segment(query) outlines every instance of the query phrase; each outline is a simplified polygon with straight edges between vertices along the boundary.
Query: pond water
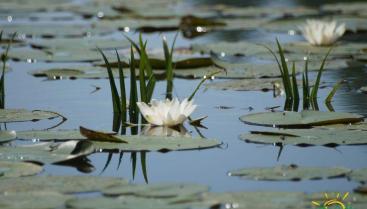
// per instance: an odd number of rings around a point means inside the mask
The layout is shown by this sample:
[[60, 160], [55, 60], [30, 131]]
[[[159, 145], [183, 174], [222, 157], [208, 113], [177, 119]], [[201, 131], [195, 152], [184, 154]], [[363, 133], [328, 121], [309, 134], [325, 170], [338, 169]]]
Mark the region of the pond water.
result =
[[[367, 167], [367, 145], [330, 147], [318, 146], [305, 147], [286, 145], [282, 149], [278, 146], [248, 143], [240, 140], [239, 135], [254, 130], [265, 130], [266, 128], [244, 124], [238, 117], [247, 114], [266, 111], [268, 107], [280, 106], [277, 110], [283, 110], [284, 96], [273, 98], [273, 92], [251, 91], [216, 90], [203, 86], [195, 97], [195, 102], [198, 106], [192, 117], [209, 116], [202, 122], [208, 129], [199, 129], [200, 133], [192, 126], [184, 124], [191, 136], [202, 135], [210, 139], [217, 139], [223, 143], [218, 148], [187, 151], [174, 151], [166, 153], [150, 152], [146, 154], [146, 166], [149, 183], [177, 182], [196, 183], [210, 186], [210, 191], [219, 192], [256, 191], [343, 192], [352, 191], [360, 184], [343, 178], [316, 180], [288, 181], [260, 181], [248, 180], [228, 175], [229, 171], [242, 168], [265, 167], [294, 164], [299, 166], [340, 167], [355, 169]], [[53, 80], [31, 76], [30, 72], [51, 67], [66, 67], [76, 63], [35, 61], [31, 63], [11, 60], [9, 64], [12, 70], [6, 74], [6, 108], [22, 108], [30, 110], [51, 110], [59, 113], [69, 119], [55, 129], [77, 129], [80, 125], [95, 130], [112, 131], [113, 113], [108, 79], [69, 79]], [[146, 183], [139, 159], [136, 168], [136, 173], [134, 177], [130, 153], [116, 153], [101, 152], [87, 156], [87, 160], [75, 167], [46, 164], [41, 175], [68, 175], [121, 177], [135, 183]], [[336, 112], [357, 113], [367, 117], [367, 96], [357, 90], [361, 87], [367, 85], [367, 67], [362, 66], [354, 68], [329, 70], [322, 77], [324, 88], [320, 89], [319, 98], [325, 98], [335, 83], [342, 79], [348, 80], [348, 85], [344, 85], [337, 91], [332, 103]], [[233, 29], [224, 31], [217, 30], [192, 39], [185, 38], [180, 32], [175, 47], [188, 47], [193, 44], [205, 44], [223, 41], [236, 42], [243, 41], [272, 43], [277, 36], [282, 43], [305, 41], [301, 35], [290, 35], [280, 32], [270, 32], [262, 29], [254, 30]], [[320, 6], [320, 1], [285, 0], [281, 1], [239, 1], [201, 0], [187, 2], [181, 6], [187, 8], [198, 6], [217, 4], [225, 4], [231, 6], [258, 6], [262, 7], [275, 6]], [[43, 130], [58, 124], [58, 119], [33, 122], [6, 123], [7, 130]], [[192, 79], [174, 78], [174, 96], [184, 98], [190, 95], [201, 79]], [[176, 32], [157, 32], [143, 34], [143, 38], [148, 40], [148, 47], [152, 49], [161, 48], [161, 39], [164, 34], [171, 44]], [[348, 33], [341, 40], [356, 43], [366, 43], [366, 35]], [[167, 82], [159, 80], [153, 98], [163, 99]], [[1, 20], [0, 25], [21, 23], [34, 24], [26, 18], [19, 18], [14, 14], [12, 23]], [[115, 31], [103, 37], [123, 38], [122, 32]], [[138, 32], [124, 32], [135, 40], [138, 36]], [[80, 17], [73, 20], [70, 24], [89, 21]], [[321, 111], [328, 111], [321, 99], [319, 103]], [[236, 62], [244, 57], [223, 57]], [[216, 78], [206, 83], [231, 80]], [[31, 143], [18, 140], [13, 144]], [[27, 41], [33, 41], [41, 38], [31, 38]], [[321, 1], [328, 4], [336, 1]], [[129, 79], [125, 77], [125, 82], [129, 84]], [[80, 0], [82, 5], [88, 1]], [[68, 20], [60, 20], [63, 22], [69, 24]], [[54, 14], [48, 12], [45, 17]], [[96, 86], [101, 88], [94, 92]], [[315, 78], [315, 72], [310, 77]]]

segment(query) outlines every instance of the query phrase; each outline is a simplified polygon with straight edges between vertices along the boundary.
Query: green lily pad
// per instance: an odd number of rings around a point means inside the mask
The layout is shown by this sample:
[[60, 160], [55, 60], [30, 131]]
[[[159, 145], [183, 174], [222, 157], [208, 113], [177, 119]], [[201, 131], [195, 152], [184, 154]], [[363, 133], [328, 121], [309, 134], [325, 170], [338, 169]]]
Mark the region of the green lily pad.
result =
[[15, 32], [18, 34], [24, 34], [28, 36], [56, 37], [74, 37], [79, 36], [79, 37], [87, 35], [107, 34], [113, 31], [109, 29], [101, 26], [97, 28], [87, 24], [45, 24], [41, 23], [33, 24], [25, 23], [27, 24], [20, 23], [15, 24], [2, 25], [2, 30], [4, 30], [7, 34], [11, 34]]
[[[201, 149], [217, 147], [221, 143], [214, 139], [192, 138], [181, 136], [183, 137], [170, 137], [148, 136], [136, 136], [114, 135], [115, 138], [120, 139], [128, 143], [121, 143], [107, 142], [83, 140], [80, 142], [92, 142], [94, 148], [97, 149], [113, 150], [134, 151], [167, 151], [182, 150]], [[70, 139], [77, 140], [86, 139], [79, 132], [78, 130], [60, 130], [58, 131], [25, 131], [21, 132], [17, 135], [19, 139], [29, 140], [36, 139], [41, 141], [58, 140], [65, 140]], [[47, 162], [51, 162], [63, 159], [70, 154], [72, 146], [61, 153], [61, 156], [54, 156], [55, 158], [50, 157], [50, 159], [43, 159]], [[52, 143], [36, 146], [34, 147], [36, 154], [41, 150], [44, 150], [45, 154], [49, 152], [48, 150]], [[26, 151], [28, 147], [23, 150], [20, 146], [19, 150], [9, 151], [10, 153], [15, 152], [19, 153], [23, 152], [27, 153]], [[38, 160], [42, 161], [41, 156]], [[76, 144], [76, 141], [72, 142]], [[0, 146], [0, 151], [2, 150]]]
[[52, 119], [61, 116], [56, 113], [48, 111], [39, 110], [35, 110], [31, 111], [23, 109], [0, 109], [0, 122], [7, 122], [5, 123], [12, 122], [32, 121], [36, 121], [46, 119]]
[[244, 134], [240, 135], [240, 139], [252, 143], [270, 144], [289, 145], [309, 146], [316, 145], [320, 145], [333, 147], [339, 145], [356, 145], [367, 144], [366, 131], [356, 130], [352, 130], [340, 128], [332, 128], [318, 127], [320, 128], [304, 129], [290, 129], [266, 131], [251, 131], [250, 134]]
[[35, 175], [39, 173], [43, 170], [42, 166], [37, 165], [32, 163], [20, 162], [14, 162], [4, 161], [0, 161], [0, 170], [4, 171], [3, 172], [3, 174], [0, 178], [19, 177]]
[[312, 8], [299, 6], [295, 7], [257, 7], [253, 6], [243, 7], [235, 7], [223, 6], [222, 5], [221, 10], [222, 15], [226, 16], [249, 17], [257, 17], [255, 18], [264, 17], [279, 18], [284, 16], [288, 16], [294, 17], [298, 16], [313, 15], [318, 14], [318, 10]]
[[106, 188], [113, 186], [122, 185], [127, 184], [127, 181], [119, 178], [104, 177], [98, 176], [29, 176], [31, 177], [0, 179], [0, 187], [2, 192], [22, 192], [45, 191], [53, 191], [63, 193], [90, 192], [100, 191]]
[[79, 140], [86, 139], [86, 138], [82, 136], [78, 130], [46, 130], [48, 131], [41, 130], [43, 131], [36, 130], [33, 130], [29, 131], [18, 131], [17, 134], [17, 139], [27, 140], [44, 141], [62, 141], [75, 140]]
[[31, 145], [24, 146], [10, 147], [0, 147], [0, 160], [13, 161], [27, 161], [43, 163], [57, 163], [61, 162], [66, 161], [90, 154], [94, 152], [94, 148], [90, 142], [85, 140], [80, 141], [69, 141], [61, 143], [43, 143]]
[[158, 208], [163, 209], [176, 209], [199, 208], [209, 208], [210, 205], [198, 202], [190, 202], [191, 199], [198, 199], [193, 197], [186, 199], [182, 203], [178, 202], [179, 203], [172, 202], [171, 198], [146, 198], [131, 196], [123, 196], [116, 198], [107, 197], [85, 198], [73, 199], [66, 202], [66, 206], [69, 208], [73, 208], [94, 209], [104, 208], [105, 209], [126, 209], [130, 208], [143, 209], [154, 209]]
[[171, 198], [179, 196], [190, 196], [199, 194], [208, 191], [208, 187], [206, 186], [191, 184], [152, 184], [148, 185], [124, 185], [116, 187], [111, 187], [101, 192], [105, 195], [110, 196], [130, 195], [149, 198]]
[[278, 78], [264, 78], [260, 79], [245, 79], [233, 80], [221, 82], [217, 82], [209, 83], [205, 85], [208, 88], [219, 90], [225, 90], [246, 91], [272, 91], [274, 88], [274, 84], [278, 84], [282, 86], [282, 80]]
[[0, 131], [0, 143], [3, 143], [11, 141], [15, 139], [16, 137], [16, 132], [14, 131]]
[[305, 110], [301, 112], [271, 112], [257, 113], [241, 116], [240, 120], [247, 124], [268, 126], [277, 127], [295, 127], [316, 126], [332, 124], [350, 123], [354, 123], [362, 121], [364, 117], [361, 115], [349, 113], [326, 112], [316, 111], [307, 111]]
[[194, 52], [198, 52], [208, 54], [211, 52], [217, 53], [225, 56], [226, 55], [247, 55], [245, 56], [253, 55], [261, 53], [269, 53], [269, 52], [265, 47], [254, 43], [242, 41], [240, 42], [220, 42], [205, 44], [193, 44], [191, 47]]
[[127, 18], [123, 18], [125, 19], [109, 20], [103, 20], [95, 23], [95, 24], [98, 28], [99, 26], [104, 27], [110, 28], [110, 30], [117, 30], [124, 31], [137, 30], [145, 32], [166, 31], [173, 31], [178, 30], [180, 22], [180, 18], [160, 19], [145, 19]]
[[[324, 56], [329, 51], [330, 47], [325, 47], [313, 46], [306, 42], [291, 42], [293, 43], [288, 43], [283, 45], [284, 50], [295, 53], [308, 54], [308, 53], [313, 54], [319, 54]], [[336, 45], [331, 52], [332, 55], [351, 55], [360, 54], [364, 51], [362, 50], [367, 50], [367, 44], [359, 43], [344, 43], [340, 42], [342, 43]]]
[[[72, 50], [74, 49], [64, 50], [55, 50], [48, 52], [40, 50], [28, 48], [15, 48], [10, 50], [8, 55], [11, 59], [24, 61], [31, 62], [37, 62], [41, 61], [46, 62], [86, 62], [101, 61], [102, 57], [100, 53], [95, 50], [78, 49]], [[110, 57], [111, 53], [106, 53], [106, 56]]]
[[367, 183], [367, 168], [360, 168], [362, 169], [358, 169], [354, 170], [348, 175], [349, 179], [353, 180], [354, 181], [362, 182], [363, 183]]
[[101, 142], [93, 141], [94, 148], [105, 150], [112, 150], [135, 151], [164, 151], [187, 150], [200, 149], [213, 148], [219, 146], [220, 142], [216, 140], [212, 139], [195, 138], [181, 137], [169, 137], [147, 136], [115, 136], [122, 139], [128, 143], [119, 143]]
[[358, 15], [359, 14], [367, 11], [367, 3], [363, 2], [342, 2], [340, 3], [325, 4], [320, 8], [324, 11], [331, 12], [336, 12], [344, 14]]
[[[38, 70], [30, 72], [30, 74], [36, 77], [46, 77], [49, 79], [61, 79], [65, 78], [76, 79], [89, 79], [104, 78], [108, 78], [108, 74], [106, 68], [102, 67], [94, 66], [69, 66], [71, 67], [59, 68], [54, 68]], [[119, 78], [118, 69], [113, 68], [112, 70], [115, 78]], [[129, 73], [127, 69], [123, 71], [127, 73]]]
[[305, 194], [300, 192], [227, 192], [225, 193], [208, 193], [202, 196], [203, 201], [210, 203], [213, 205], [221, 205], [224, 207], [232, 208], [251, 209], [277, 209], [292, 208], [296, 207], [298, 209], [305, 209], [310, 207], [310, 201], [304, 201], [305, 197]]
[[30, 42], [31, 46], [38, 48], [46, 49], [48, 51], [52, 51], [67, 50], [65, 51], [75, 50], [80, 51], [80, 49], [92, 50], [96, 50], [97, 47], [101, 49], [113, 49], [126, 48], [130, 46], [130, 42], [125, 39], [111, 39], [103, 38], [88, 37], [84, 38], [64, 38], [44, 39], [40, 39]]
[[17, 209], [32, 208], [43, 209], [58, 208], [63, 207], [65, 201], [72, 198], [72, 196], [58, 193], [53, 191], [46, 191], [34, 190], [36, 191], [22, 192], [18, 192], [14, 193], [12, 192], [8, 192], [0, 194], [1, 208], [6, 209]]
[[229, 176], [237, 176], [248, 179], [259, 180], [265, 180], [278, 181], [291, 180], [295, 181], [302, 180], [314, 180], [327, 179], [339, 177], [342, 177], [348, 174], [350, 171], [349, 169], [341, 168], [334, 168], [312, 167], [299, 167], [296, 165], [280, 165], [282, 166], [263, 168], [246, 168], [229, 172]]

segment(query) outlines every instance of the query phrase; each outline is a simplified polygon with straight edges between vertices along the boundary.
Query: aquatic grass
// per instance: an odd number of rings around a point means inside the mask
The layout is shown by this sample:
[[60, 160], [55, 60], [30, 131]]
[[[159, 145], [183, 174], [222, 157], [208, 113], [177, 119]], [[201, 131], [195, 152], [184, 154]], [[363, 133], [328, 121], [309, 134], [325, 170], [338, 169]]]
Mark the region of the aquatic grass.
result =
[[174, 47], [178, 34], [177, 32], [174, 38], [174, 40], [171, 46], [171, 49], [169, 49], [165, 35], [162, 40], [163, 44], [163, 48], [164, 52], [166, 69], [166, 79], [167, 83], [166, 90], [166, 98], [171, 100], [172, 99], [173, 87], [174, 70], [173, 61], [173, 55]]
[[[295, 65], [295, 62], [292, 63], [292, 69], [290, 73], [282, 46], [276, 38], [277, 47], [279, 54], [279, 59], [276, 55], [273, 50], [266, 46], [265, 46], [270, 52], [274, 57], [277, 63], [281, 76], [286, 96], [286, 99], [284, 107], [285, 110], [289, 110], [298, 111], [299, 102], [301, 98], [300, 98]], [[308, 59], [305, 59], [305, 68], [302, 74], [302, 91], [303, 109], [310, 109], [317, 110], [319, 109], [317, 100], [322, 74], [324, 70], [326, 61], [333, 48], [330, 48], [327, 53], [323, 59], [317, 74], [316, 80], [312, 88], [309, 82]], [[325, 103], [331, 100], [337, 89], [338, 88], [333, 89], [330, 95], [330, 97], [326, 98]]]
[[[8, 53], [10, 49], [10, 47], [12, 43], [15, 39], [17, 33], [13, 33], [10, 40], [7, 45], [5, 52], [1, 54], [2, 68], [2, 72], [0, 80], [0, 108], [3, 109], [5, 108], [5, 79], [6, 63], [8, 59]], [[0, 42], [2, 42], [3, 35], [3, 31], [0, 31]]]

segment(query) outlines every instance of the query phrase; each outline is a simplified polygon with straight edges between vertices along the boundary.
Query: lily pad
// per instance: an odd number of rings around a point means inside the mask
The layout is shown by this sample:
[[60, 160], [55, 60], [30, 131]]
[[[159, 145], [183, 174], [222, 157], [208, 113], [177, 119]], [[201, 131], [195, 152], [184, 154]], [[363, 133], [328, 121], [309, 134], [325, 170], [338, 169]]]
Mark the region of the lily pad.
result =
[[223, 55], [247, 55], [245, 56], [253, 55], [261, 53], [269, 53], [269, 52], [265, 47], [254, 43], [242, 41], [240, 42], [220, 42], [205, 44], [193, 44], [191, 47], [194, 52], [198, 52], [208, 54], [212, 53], [211, 52]]
[[334, 147], [338, 145], [356, 145], [367, 144], [366, 131], [345, 129], [341, 128], [331, 128], [319, 127], [321, 128], [303, 129], [285, 129], [269, 131], [251, 131], [250, 134], [244, 134], [240, 135], [240, 139], [252, 143], [268, 144], [287, 145], [295, 145], [304, 146], [321, 145], [325, 146]]
[[[293, 43], [288, 43], [283, 45], [284, 50], [291, 52], [305, 54], [319, 54], [324, 56], [329, 51], [330, 47], [325, 47], [313, 46], [306, 42], [291, 42]], [[341, 43], [336, 45], [331, 52], [332, 55], [353, 55], [360, 54], [364, 51], [362, 50], [367, 50], [367, 44], [359, 43], [345, 43], [341, 42]]]
[[72, 196], [58, 193], [53, 191], [35, 190], [36, 191], [22, 192], [8, 192], [0, 194], [0, 200], [2, 209], [20, 209], [29, 208], [46, 209], [63, 207], [65, 201], [72, 198]]
[[203, 149], [216, 147], [220, 145], [219, 141], [213, 139], [193, 138], [183, 137], [185, 136], [179, 137], [169, 137], [147, 136], [116, 136], [116, 137], [126, 141], [128, 143], [117, 143], [103, 142], [93, 141], [94, 148], [105, 150], [111, 150], [134, 151], [165, 151], [186, 150]]
[[340, 13], [345, 14], [349, 14], [354, 15], [365, 12], [367, 11], [367, 3], [363, 2], [342, 2], [340, 3], [324, 4], [321, 8], [323, 11]]
[[299, 112], [269, 112], [257, 113], [241, 116], [240, 120], [247, 124], [256, 125], [270, 126], [275, 127], [301, 127], [316, 126], [332, 124], [353, 123], [363, 121], [364, 116], [356, 114], [349, 113], [331, 112], [325, 112], [317, 111], [306, 110]]
[[282, 80], [278, 78], [263, 78], [261, 79], [247, 79], [233, 80], [221, 82], [217, 82], [209, 83], [205, 85], [208, 89], [209, 88], [220, 90], [225, 90], [246, 91], [270, 91], [274, 90], [274, 84], [277, 84], [282, 85]]
[[362, 182], [363, 183], [367, 183], [367, 168], [360, 168], [362, 169], [358, 169], [351, 171], [353, 172], [348, 175], [349, 179], [353, 180], [354, 181]]
[[300, 192], [227, 192], [225, 193], [207, 193], [202, 196], [203, 201], [210, 203], [213, 205], [221, 205], [224, 207], [232, 208], [251, 209], [275, 209], [294, 208], [295, 206], [299, 209], [305, 209], [310, 207], [310, 201], [304, 201], [305, 197], [305, 194]]
[[36, 121], [46, 119], [52, 119], [61, 116], [58, 114], [53, 112], [40, 110], [35, 110], [31, 111], [23, 109], [0, 109], [0, 123], [4, 122], [8, 123], [9, 122], [15, 122], [32, 121]]
[[43, 131], [36, 130], [33, 130], [29, 131], [18, 131], [17, 134], [17, 139], [25, 140], [44, 141], [63, 141], [74, 140], [78, 140], [87, 139], [83, 136], [82, 136], [78, 130], [46, 130], [48, 131], [41, 130]]
[[305, 180], [314, 180], [327, 179], [339, 177], [342, 177], [348, 174], [350, 171], [349, 169], [341, 168], [335, 168], [313, 167], [299, 167], [296, 165], [282, 165], [277, 167], [253, 168], [246, 168], [234, 171], [230, 171], [229, 176], [237, 176], [248, 179], [259, 180], [264, 180], [279, 181], [290, 180], [294, 181]]
[[179, 196], [190, 196], [199, 194], [208, 191], [208, 187], [206, 186], [191, 184], [152, 184], [148, 185], [124, 185], [116, 187], [111, 187], [101, 192], [105, 195], [110, 196], [130, 195], [149, 198], [171, 198]]
[[16, 132], [14, 131], [0, 131], [0, 143], [3, 143], [11, 141], [15, 139], [16, 137]]
[[90, 154], [94, 152], [94, 148], [90, 142], [85, 140], [80, 141], [69, 141], [61, 143], [43, 143], [32, 145], [28, 145], [13, 147], [0, 147], [0, 160], [13, 161], [27, 161], [43, 163], [57, 163], [61, 162], [66, 161]]
[[98, 176], [29, 176], [31, 177], [0, 179], [0, 187], [1, 192], [22, 192], [45, 191], [53, 191], [63, 193], [90, 192], [100, 191], [106, 188], [113, 186], [122, 185], [127, 184], [127, 181], [119, 178], [104, 177]]
[[2, 178], [19, 177], [30, 176], [35, 175], [39, 173], [43, 170], [42, 166], [37, 165], [37, 164], [22, 162], [14, 162], [4, 161], [0, 161], [0, 170], [1, 170], [3, 174], [0, 178], [1, 180]]
[[[104, 78], [108, 78], [108, 74], [106, 68], [102, 67], [94, 66], [69, 66], [71, 67], [59, 68], [54, 68], [39, 70], [34, 71], [30, 72], [30, 74], [36, 77], [46, 77], [49, 79], [61, 79], [65, 78], [76, 79], [91, 79]], [[119, 78], [118, 70], [114, 68], [112, 70], [115, 78]], [[128, 73], [127, 69], [124, 72]]]
[[24, 23], [26, 24], [20, 23], [15, 24], [3, 25], [2, 24], [2, 28], [7, 34], [11, 34], [17, 31], [17, 34], [24, 34], [28, 36], [54, 37], [79, 37], [87, 35], [107, 34], [113, 31], [109, 29], [101, 26], [97, 28], [90, 26], [92, 25], [84, 24], [46, 24], [40, 23], [34, 24]]
[[35, 48], [39, 48], [44, 49], [48, 51], [65, 50], [69, 51], [74, 50], [80, 51], [80, 49], [92, 50], [96, 50], [97, 47], [101, 49], [115, 49], [130, 47], [130, 43], [125, 39], [119, 39], [95, 38], [89, 37], [91, 38], [85, 37], [87, 38], [65, 38], [43, 39], [39, 39], [31, 42], [31, 46]]
[[[55, 50], [48, 52], [36, 49], [28, 48], [15, 48], [9, 51], [8, 57], [12, 59], [18, 61], [37, 62], [41, 61], [46, 62], [86, 62], [101, 61], [102, 59], [101, 55], [98, 51], [94, 50], [77, 49], [73, 50], [74, 49], [62, 50]], [[110, 57], [108, 56], [112, 53], [106, 53], [106, 56]]]
[[[85, 143], [87, 142], [92, 143], [95, 149], [115, 150], [130, 151], [167, 151], [182, 150], [201, 149], [217, 147], [221, 143], [215, 139], [193, 138], [183, 136], [177, 137], [144, 136], [138, 136], [114, 135], [115, 138], [120, 139], [128, 143], [121, 143], [109, 142], [82, 140], [80, 139], [86, 139], [76, 130], [60, 130], [58, 131], [29, 131], [19, 132], [18, 138], [28, 140], [37, 139], [41, 141], [58, 140], [65, 140], [70, 139], [77, 140], [81, 140], [80, 143]], [[49, 159], [45, 158], [44, 161], [49, 162], [65, 159], [72, 151], [72, 146], [70, 146], [62, 152], [53, 157], [49, 155]], [[34, 147], [36, 154], [42, 150], [44, 150], [41, 152], [47, 154], [49, 151], [49, 147], [54, 145], [51, 143], [44, 144]], [[20, 154], [15, 154], [12, 152], [18, 152], [19, 153], [26, 152], [28, 147], [26, 148], [19, 147], [12, 151], [8, 151], [9, 154], [13, 153], [13, 155], [20, 156]], [[74, 144], [78, 141], [73, 141], [70, 145]], [[42, 162], [41, 156], [37, 159]], [[60, 151], [54, 150], [58, 153]], [[0, 146], [0, 151], [2, 150]]]
[[197, 198], [193, 197], [186, 199], [181, 204], [180, 202], [176, 203], [170, 198], [147, 198], [131, 196], [122, 196], [117, 198], [105, 197], [85, 198], [73, 199], [66, 202], [66, 206], [69, 208], [73, 208], [94, 209], [104, 208], [105, 209], [126, 209], [130, 208], [143, 209], [154, 209], [158, 208], [163, 209], [180, 209], [195, 208], [195, 206], [202, 206], [200, 208], [208, 208], [210, 205], [198, 202], [191, 203], [190, 200], [192, 199], [196, 200]]

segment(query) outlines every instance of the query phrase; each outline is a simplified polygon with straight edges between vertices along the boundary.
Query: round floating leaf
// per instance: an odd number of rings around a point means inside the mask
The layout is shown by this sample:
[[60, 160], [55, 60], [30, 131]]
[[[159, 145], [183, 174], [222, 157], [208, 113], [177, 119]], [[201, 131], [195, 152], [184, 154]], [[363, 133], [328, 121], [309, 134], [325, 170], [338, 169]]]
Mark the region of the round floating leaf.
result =
[[203, 149], [216, 147], [220, 145], [219, 141], [212, 139], [197, 138], [179, 137], [169, 137], [147, 136], [115, 136], [115, 137], [125, 141], [128, 143], [117, 143], [105, 142], [93, 141], [94, 147], [98, 149], [109, 150], [135, 151], [167, 151], [184, 150]]
[[124, 185], [115, 187], [111, 187], [101, 192], [105, 195], [109, 196], [130, 195], [143, 197], [150, 198], [171, 198], [179, 196], [185, 196], [196, 195], [200, 193], [207, 192], [209, 187], [205, 186], [192, 184], [151, 184], [149, 185]]
[[234, 171], [230, 171], [229, 176], [239, 176], [243, 178], [257, 180], [269, 180], [276, 181], [291, 180], [295, 181], [302, 180], [315, 180], [331, 178], [342, 177], [348, 174], [350, 171], [349, 169], [341, 168], [335, 168], [313, 167], [299, 167], [296, 165], [283, 165], [281, 166], [265, 168], [246, 168]]
[[[137, 136], [115, 135], [113, 136], [127, 142], [123, 144], [121, 143], [107, 142], [83, 140], [79, 143], [92, 143], [95, 149], [117, 150], [130, 151], [165, 151], [184, 150], [199, 149], [212, 148], [221, 145], [219, 141], [212, 139], [181, 137], [171, 137], [149, 136]], [[56, 140], [64, 140], [71, 139], [75, 140], [86, 139], [76, 130], [60, 130], [56, 131], [22, 131], [18, 133], [18, 139], [30, 140], [35, 139], [43, 141]], [[47, 159], [47, 162], [52, 162], [58, 159], [63, 158], [72, 151], [72, 145], [63, 151], [63, 156], [55, 156], [55, 159]], [[47, 153], [52, 143], [38, 145], [40, 146], [30, 147], [36, 150], [35, 152], [39, 152], [41, 150], [45, 150]], [[22, 152], [27, 153], [25, 148], [23, 152], [23, 147], [17, 147], [18, 151], [13, 151], [20, 153]], [[73, 141], [74, 146], [77, 141]], [[2, 150], [0, 146], [0, 151]]]
[[22, 192], [45, 191], [54, 191], [62, 193], [91, 192], [100, 191], [108, 187], [120, 185], [127, 184], [127, 181], [119, 178], [115, 178], [95, 176], [29, 176], [31, 177], [14, 178], [0, 179], [0, 187], [2, 192]]
[[14, 131], [0, 131], [0, 143], [3, 143], [11, 141], [15, 139], [16, 137], [16, 132]]
[[274, 85], [280, 85], [281, 87], [277, 89], [283, 89], [282, 80], [278, 78], [263, 78], [261, 79], [240, 79], [232, 80], [221, 82], [217, 82], [209, 83], [205, 85], [208, 89], [209, 88], [220, 90], [226, 90], [245, 91], [270, 91], [274, 90]]
[[279, 209], [290, 208], [305, 209], [310, 207], [310, 201], [304, 202], [305, 194], [300, 192], [229, 192], [225, 193], [208, 193], [202, 196], [203, 201], [210, 203], [213, 205], [217, 205], [219, 204], [231, 208], [256, 209]]
[[[100, 78], [108, 78], [108, 75], [106, 69], [107, 68], [95, 66], [69, 66], [71, 67], [59, 68], [53, 68], [41, 70], [37, 70], [30, 73], [32, 75], [36, 77], [46, 77], [50, 79], [55, 79], [68, 78], [72, 79], [79, 78], [93, 79]], [[112, 69], [115, 78], [118, 78], [119, 76], [117, 69]]]
[[45, 119], [51, 119], [61, 116], [58, 114], [53, 112], [40, 110], [35, 110], [31, 111], [23, 109], [0, 109], [0, 123], [4, 122], [8, 123], [9, 122], [14, 122], [31, 121], [35, 121]]
[[182, 209], [191, 208], [189, 203], [180, 204], [178, 203], [169, 203], [170, 199], [145, 198], [132, 196], [122, 196], [117, 198], [104, 197], [86, 198], [73, 199], [66, 202], [66, 206], [69, 208], [73, 208], [78, 209], [76, 208], [91, 209], [101, 209], [99, 208], [108, 209], [127, 209], [131, 208], [142, 209], [157, 209], [155, 208], [164, 209]]
[[20, 162], [14, 162], [4, 161], [0, 161], [0, 170], [3, 171], [3, 174], [0, 178], [16, 177], [29, 176], [34, 175], [39, 173], [43, 170], [41, 166], [32, 163]]
[[81, 141], [69, 141], [61, 143], [42, 143], [33, 145], [12, 147], [0, 147], [0, 160], [13, 161], [28, 161], [44, 163], [57, 163], [73, 159], [78, 157], [88, 155], [95, 151], [92, 143], [86, 140]]
[[207, 44], [194, 44], [191, 46], [193, 51], [195, 52], [199, 52], [207, 54], [210, 54], [211, 52], [223, 55], [247, 55], [245, 56], [253, 55], [261, 53], [269, 53], [269, 52], [264, 46], [253, 43], [243, 41], [241, 42], [234, 42], [236, 43], [228, 42], [219, 42]]
[[106, 28], [101, 26], [97, 27], [92, 27], [88, 24], [47, 24], [39, 23], [35, 24], [25, 23], [19, 23], [15, 24], [11, 24], [3, 25], [2, 28], [6, 33], [11, 34], [15, 32], [19, 34], [24, 34], [30, 36], [54, 37], [68, 37], [83, 36], [88, 34], [90, 35], [103, 34], [107, 34], [111, 32], [111, 29]]
[[252, 143], [268, 144], [287, 145], [294, 145], [305, 146], [320, 145], [333, 147], [339, 145], [356, 145], [367, 144], [366, 131], [358, 130], [352, 130], [340, 128], [331, 129], [329, 128], [323, 128], [319, 128], [305, 129], [289, 129], [269, 131], [253, 131], [249, 134], [244, 134], [240, 135], [241, 140]]
[[357, 169], [352, 171], [348, 176], [351, 180], [360, 182], [365, 183], [367, 183], [367, 168], [363, 168], [361, 169]]
[[[329, 51], [330, 47], [327, 47], [313, 46], [306, 42], [294, 42], [290, 43], [287, 43], [282, 46], [285, 51], [307, 55], [308, 53], [313, 54], [323, 55], [324, 56]], [[341, 42], [334, 46], [333, 50], [331, 51], [331, 55], [344, 55], [348, 56], [360, 54], [362, 53], [362, 51], [367, 49], [367, 44], [361, 43], [347, 43]]]
[[82, 136], [78, 130], [50, 130], [46, 131], [42, 130], [42, 131], [33, 130], [31, 131], [21, 131], [17, 132], [17, 138], [20, 139], [24, 140], [45, 141], [50, 141], [57, 140], [55, 141], [79, 140], [84, 139], [86, 138]]
[[320, 8], [324, 11], [331, 12], [340, 12], [343, 14], [350, 14], [354, 15], [359, 13], [360, 12], [367, 12], [367, 3], [363, 2], [342, 2], [340, 3], [325, 4]]
[[325, 125], [332, 124], [349, 123], [353, 123], [363, 121], [364, 116], [350, 113], [325, 112], [317, 111], [303, 111], [301, 112], [269, 112], [257, 113], [241, 116], [240, 120], [247, 124], [268, 126], [277, 127], [303, 127]]
[[6, 209], [17, 209], [32, 208], [43, 209], [58, 208], [62, 208], [66, 200], [71, 199], [73, 196], [61, 194], [57, 192], [51, 191], [46, 191], [34, 190], [36, 191], [22, 192], [15, 192], [17, 193], [10, 192], [6, 192], [6, 194], [0, 194], [0, 202], [1, 208]]
[[130, 43], [125, 39], [115, 39], [99, 38], [91, 37], [89, 38], [63, 38], [45, 39], [41, 39], [31, 42], [31, 45], [36, 48], [41, 48], [49, 51], [49, 50], [53, 51], [60, 50], [60, 51], [67, 50], [65, 51], [75, 50], [80, 51], [80, 49], [91, 50], [96, 50], [97, 47], [101, 49], [115, 49], [130, 47]]

